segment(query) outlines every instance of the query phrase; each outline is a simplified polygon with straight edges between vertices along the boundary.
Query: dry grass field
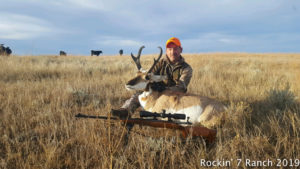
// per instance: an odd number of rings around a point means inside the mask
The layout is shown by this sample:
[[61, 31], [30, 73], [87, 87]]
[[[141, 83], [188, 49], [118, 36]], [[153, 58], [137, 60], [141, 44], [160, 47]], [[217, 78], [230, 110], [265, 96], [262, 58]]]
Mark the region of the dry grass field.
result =
[[[217, 126], [218, 133], [216, 143], [206, 146], [202, 139], [193, 139], [183, 140], [179, 137], [179, 133], [171, 130], [134, 126], [128, 145], [124, 147], [122, 137], [125, 131], [119, 122], [109, 123], [103, 120], [85, 119], [75, 119], [74, 114], [83, 113], [93, 115], [107, 115], [111, 108], [117, 108], [134, 93], [125, 90], [124, 84], [136, 73], [136, 68], [129, 56], [103, 56], [99, 57], [77, 56], [22, 56], [0, 57], [0, 168], [52, 169], [57, 168], [69, 169], [82, 168], [151, 168], [155, 169], [164, 168], [206, 168], [203, 164], [218, 168], [227, 165], [228, 168], [249, 168], [247, 161], [251, 159], [252, 168], [262, 168], [262, 164], [254, 163], [258, 160], [270, 160], [268, 166], [275, 169], [277, 165], [297, 168], [300, 164], [300, 54], [283, 54], [211, 53], [207, 54], [183, 54], [186, 60], [194, 69], [193, 76], [187, 92], [210, 97], [219, 100], [228, 107], [224, 124]], [[148, 69], [156, 55], [146, 55], [141, 57], [142, 65]], [[219, 160], [222, 164], [212, 163]]]

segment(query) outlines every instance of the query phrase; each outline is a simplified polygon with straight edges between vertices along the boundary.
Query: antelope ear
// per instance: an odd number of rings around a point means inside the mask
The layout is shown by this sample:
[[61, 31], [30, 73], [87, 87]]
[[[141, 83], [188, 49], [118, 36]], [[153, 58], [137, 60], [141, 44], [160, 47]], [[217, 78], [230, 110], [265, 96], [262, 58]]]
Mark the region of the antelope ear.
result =
[[150, 75], [146, 75], [145, 78], [147, 80], [151, 80], [151, 76]]

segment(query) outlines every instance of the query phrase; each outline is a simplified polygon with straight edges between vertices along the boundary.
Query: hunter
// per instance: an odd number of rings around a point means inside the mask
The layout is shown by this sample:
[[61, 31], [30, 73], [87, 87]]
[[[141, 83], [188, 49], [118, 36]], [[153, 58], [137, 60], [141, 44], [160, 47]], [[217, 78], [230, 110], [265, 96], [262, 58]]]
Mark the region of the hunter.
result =
[[[152, 71], [156, 75], [167, 75], [168, 79], [161, 84], [167, 88], [165, 89], [175, 91], [182, 92], [187, 92], [187, 87], [192, 77], [192, 73], [193, 71], [190, 65], [186, 63], [184, 59], [181, 55], [183, 49], [180, 41], [177, 37], [173, 37], [168, 39], [166, 43], [166, 54], [164, 58], [162, 58]], [[138, 96], [142, 93], [138, 92], [132, 95], [130, 99], [126, 100], [120, 109], [112, 109], [112, 114], [116, 116], [130, 116], [136, 109], [140, 107], [140, 104], [138, 100]]]

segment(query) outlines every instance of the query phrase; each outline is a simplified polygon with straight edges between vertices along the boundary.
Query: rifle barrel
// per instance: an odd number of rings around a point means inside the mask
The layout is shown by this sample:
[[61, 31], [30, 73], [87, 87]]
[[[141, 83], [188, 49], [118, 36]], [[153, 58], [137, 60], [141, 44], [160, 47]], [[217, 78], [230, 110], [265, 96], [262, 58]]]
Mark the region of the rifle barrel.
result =
[[120, 120], [118, 118], [114, 117], [99, 116], [89, 115], [87, 115], [79, 113], [76, 115], [75, 116], [75, 117], [80, 118], [88, 118], [103, 119], [107, 119], [116, 120]]
[[160, 123], [173, 124], [177, 125], [180, 124], [191, 124], [187, 122], [177, 122], [161, 120], [148, 119], [134, 118], [122, 118], [110, 117], [110, 118], [106, 116], [101, 116], [87, 115], [79, 113], [80, 114], [75, 115], [75, 117], [80, 118], [89, 118], [100, 119], [104, 119], [119, 120], [128, 123], [143, 124], [147, 125], [145, 124], [156, 123], [154, 124]]

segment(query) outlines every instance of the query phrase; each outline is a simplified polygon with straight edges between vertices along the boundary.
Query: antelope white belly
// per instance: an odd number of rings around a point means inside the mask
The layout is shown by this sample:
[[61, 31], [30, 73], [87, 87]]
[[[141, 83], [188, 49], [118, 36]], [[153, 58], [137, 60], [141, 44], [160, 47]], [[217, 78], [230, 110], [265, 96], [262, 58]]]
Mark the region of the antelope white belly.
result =
[[182, 109], [177, 110], [171, 109], [166, 110], [166, 113], [173, 113], [184, 114], [186, 115], [186, 119], [184, 120], [179, 120], [185, 122], [186, 122], [188, 118], [189, 119], [188, 121], [192, 123], [196, 123], [199, 122], [199, 118], [203, 111], [202, 107], [198, 105], [197, 106], [193, 106]]

